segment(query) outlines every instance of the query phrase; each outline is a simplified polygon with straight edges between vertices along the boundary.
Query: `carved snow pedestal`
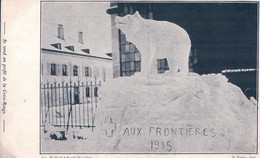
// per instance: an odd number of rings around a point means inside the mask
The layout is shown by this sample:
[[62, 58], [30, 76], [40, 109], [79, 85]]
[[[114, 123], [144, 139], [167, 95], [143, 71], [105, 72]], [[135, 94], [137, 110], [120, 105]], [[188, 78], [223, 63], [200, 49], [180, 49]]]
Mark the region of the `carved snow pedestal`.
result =
[[[129, 15], [116, 18], [117, 27], [125, 33], [127, 40], [135, 44], [142, 56], [142, 64], [141, 73], [137, 73], [131, 77], [124, 77], [106, 81], [98, 92], [102, 100], [101, 100], [95, 114], [97, 129], [95, 134], [96, 138], [103, 141], [102, 148], [105, 152], [122, 152], [139, 153], [162, 152], [185, 153], [245, 153], [256, 152], [257, 136], [257, 105], [246, 98], [240, 88], [228, 82], [227, 78], [220, 74], [199, 75], [194, 73], [188, 73], [188, 56], [190, 49], [190, 40], [188, 35], [185, 30], [174, 24], [167, 22], [160, 22], [152, 20], [144, 20], [138, 12], [133, 15]], [[170, 70], [164, 74], [156, 74], [156, 67], [155, 60], [162, 58], [167, 58]]]
[[150, 76], [149, 80], [140, 76], [126, 77], [107, 81], [102, 87], [99, 92], [102, 99], [96, 112], [96, 118], [99, 118], [96, 123], [97, 127], [101, 129], [99, 137], [105, 140], [104, 149], [114, 152], [173, 152], [177, 153], [188, 152], [215, 153], [252, 152], [256, 152], [256, 126], [257, 106], [245, 97], [240, 88], [228, 82], [226, 77], [219, 74], [199, 75], [191, 73], [186, 76], [178, 75], [171, 77], [164, 75], [158, 75]]

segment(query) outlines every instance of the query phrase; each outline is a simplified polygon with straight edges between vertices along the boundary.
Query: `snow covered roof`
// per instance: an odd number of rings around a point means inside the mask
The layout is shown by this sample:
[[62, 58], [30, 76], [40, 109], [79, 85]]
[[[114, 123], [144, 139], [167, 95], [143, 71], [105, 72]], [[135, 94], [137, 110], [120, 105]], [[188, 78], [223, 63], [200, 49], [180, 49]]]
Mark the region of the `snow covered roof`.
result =
[[[48, 23], [44, 22], [42, 23], [41, 32], [41, 48], [43, 49], [47, 49], [57, 51], [61, 51], [78, 54], [79, 55], [87, 55], [105, 58], [112, 59], [112, 58], [107, 55], [106, 56], [106, 52], [97, 54], [88, 47], [87, 41], [84, 41], [84, 36], [87, 36], [87, 31], [82, 27], [78, 24], [69, 23], [61, 24], [63, 27], [64, 35], [64, 39], [59, 38], [58, 35], [58, 25], [61, 23]], [[79, 42], [79, 32], [83, 32], [83, 42]]]
[[225, 73], [238, 72], [243, 72], [256, 71], [256, 69], [232, 69], [228, 70], [222, 70], [221, 73]]

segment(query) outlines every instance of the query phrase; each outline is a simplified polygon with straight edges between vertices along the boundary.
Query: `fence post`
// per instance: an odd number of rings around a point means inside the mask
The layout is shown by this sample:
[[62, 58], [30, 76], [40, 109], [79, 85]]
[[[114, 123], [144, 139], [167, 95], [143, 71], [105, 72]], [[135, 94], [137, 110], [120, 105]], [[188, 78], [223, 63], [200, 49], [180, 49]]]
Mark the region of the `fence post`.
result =
[[95, 102], [95, 108], [97, 108], [97, 93], [98, 89], [97, 86], [97, 82], [95, 78], [94, 94]]
[[64, 82], [62, 79], [62, 98], [63, 96], [62, 100], [63, 98], [62, 104], [63, 102], [63, 112], [64, 120], [63, 118], [64, 127], [65, 129], [65, 116], [66, 118], [65, 111], [64, 98], [65, 93], [64, 95]]
[[[87, 114], [88, 128], [90, 126], [89, 119], [89, 102], [88, 98], [90, 97], [88, 96], [87, 97]], [[89, 95], [90, 94], [89, 89], [89, 84], [87, 80], [86, 83], [86, 89], [87, 87], [86, 91], [87, 89], [86, 93], [89, 93], [87, 94]]]
[[59, 117], [60, 123], [59, 125], [61, 126], [61, 119], [62, 115], [61, 111], [61, 107], [60, 94], [60, 83], [58, 84], [58, 88], [59, 96], [58, 94], [59, 98], [58, 96], [59, 100], [58, 98], [59, 102], [58, 100], [59, 106], [59, 111], [60, 119]]
[[[55, 96], [54, 94], [55, 100], [55, 115], [56, 125], [58, 125], [57, 120], [57, 96], [56, 92], [57, 94], [56, 88], [57, 90], [57, 83], [55, 78], [54, 85], [54, 90]], [[54, 106], [53, 109], [51, 110], [54, 110]]]
[[41, 115], [42, 113], [42, 119], [41, 124], [43, 124], [44, 125], [46, 118], [43, 117], [46, 115], [45, 100], [45, 84], [43, 84], [43, 88], [41, 83], [41, 85], [41, 100], [42, 98], [42, 92], [43, 94], [43, 102], [40, 103], [42, 103], [42, 107], [40, 108], [42, 108], [41, 113], [42, 111]]
[[69, 114], [70, 108], [70, 100], [68, 99], [70, 99], [69, 95], [70, 97], [69, 92], [69, 87], [68, 83], [66, 83], [66, 87], [67, 101], [67, 106], [68, 104], [67, 108], [68, 106], [67, 110], [68, 108], [67, 114]]
[[83, 101], [82, 100], [83, 104], [83, 128], [85, 125], [85, 109], [84, 105], [85, 107], [84, 100], [84, 96], [85, 98], [84, 93], [84, 82], [82, 82], [82, 93], [83, 99], [82, 97]]
[[75, 128], [77, 125], [77, 109], [76, 111], [77, 107], [76, 103], [80, 102], [78, 101], [80, 100], [75, 100], [79, 98], [75, 98], [74, 94], [75, 96], [75, 88], [77, 90], [78, 96], [79, 94], [78, 89], [76, 83], [74, 83], [74, 88], [73, 86], [74, 92], [73, 90], [74, 96], [73, 94], [74, 101], [74, 105], [75, 109], [74, 107], [75, 115]]
[[71, 93], [72, 87], [72, 81], [70, 78], [70, 106], [69, 104], [70, 108], [68, 116], [67, 129], [68, 132], [69, 126], [70, 115], [72, 115], [71, 118], [71, 124], [73, 129], [73, 121], [72, 108], [72, 91]]
[[[48, 109], [46, 114], [45, 112], [45, 119], [44, 128], [44, 132], [46, 132], [45, 127], [47, 120], [49, 114], [49, 124], [50, 122], [50, 115], [49, 108], [50, 110], [49, 101], [49, 83], [47, 80], [47, 90], [48, 94], [47, 92], [48, 105]], [[45, 84], [44, 87], [45, 89]]]
[[92, 130], [93, 133], [93, 126], [94, 122], [93, 119], [94, 121], [93, 107], [93, 85], [91, 80], [90, 84], [91, 83], [90, 85], [91, 89], [90, 87], [91, 93], [90, 92], [91, 100], [91, 115], [92, 121], [91, 119], [92, 126], [91, 124]]
[[47, 92], [48, 106], [48, 110], [46, 116], [48, 113], [49, 117], [49, 124], [50, 122], [50, 107], [49, 94], [49, 82], [47, 80]]
[[78, 104], [79, 108], [78, 112], [79, 116], [79, 126], [81, 129], [81, 116], [80, 111], [81, 113], [81, 107], [80, 109], [81, 105], [81, 101], [80, 103], [81, 99], [80, 101], [81, 96], [80, 98], [81, 94], [80, 92], [81, 90], [80, 85], [80, 81], [78, 78], [78, 91], [79, 95], [78, 93], [79, 100], [78, 98], [79, 102], [79, 106]]
[[50, 108], [51, 112], [52, 117], [51, 115], [52, 118], [52, 122], [51, 120], [52, 124], [54, 124], [53, 121], [53, 107], [54, 109], [53, 104], [53, 84], [51, 84], [51, 110]]

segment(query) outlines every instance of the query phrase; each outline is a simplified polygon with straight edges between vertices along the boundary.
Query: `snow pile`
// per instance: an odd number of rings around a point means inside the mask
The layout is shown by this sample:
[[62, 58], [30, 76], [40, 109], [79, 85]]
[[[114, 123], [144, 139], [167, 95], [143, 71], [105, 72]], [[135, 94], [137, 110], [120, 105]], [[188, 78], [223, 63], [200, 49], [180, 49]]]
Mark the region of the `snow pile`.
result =
[[[150, 75], [149, 79], [145, 78], [138, 74], [131, 77], [118, 78], [106, 81], [99, 90], [99, 94], [102, 99], [99, 104], [99, 108], [96, 114], [98, 124], [104, 122], [105, 117], [110, 117], [116, 124], [116, 129], [103, 148], [111, 151], [128, 152], [201, 152], [256, 152], [256, 125], [257, 109], [256, 104], [247, 99], [240, 88], [228, 82], [227, 78], [220, 74], [199, 75], [194, 73], [190, 73], [186, 76], [178, 75], [173, 77], [162, 74], [160, 75]], [[153, 143], [158, 140], [158, 143]]]

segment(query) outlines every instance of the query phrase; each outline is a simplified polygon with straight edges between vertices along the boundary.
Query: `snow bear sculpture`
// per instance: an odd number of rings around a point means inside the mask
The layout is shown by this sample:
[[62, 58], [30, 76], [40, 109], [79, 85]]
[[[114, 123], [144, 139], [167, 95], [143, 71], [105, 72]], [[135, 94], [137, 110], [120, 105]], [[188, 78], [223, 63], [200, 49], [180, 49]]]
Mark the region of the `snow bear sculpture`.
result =
[[138, 11], [132, 15], [127, 15], [123, 17], [115, 17], [116, 27], [118, 28], [125, 34], [126, 40], [134, 44], [141, 53], [141, 73], [148, 75], [157, 73], [157, 59], [162, 59], [167, 58], [168, 63], [169, 67], [167, 74], [174, 74], [178, 72], [185, 74], [187, 74], [189, 69], [188, 65], [189, 59], [189, 55], [191, 46], [191, 42], [188, 33], [182, 28], [176, 24], [165, 21], [157, 21], [149, 19], [145, 19], [141, 17]]

